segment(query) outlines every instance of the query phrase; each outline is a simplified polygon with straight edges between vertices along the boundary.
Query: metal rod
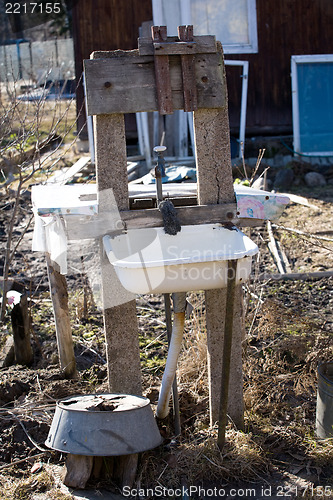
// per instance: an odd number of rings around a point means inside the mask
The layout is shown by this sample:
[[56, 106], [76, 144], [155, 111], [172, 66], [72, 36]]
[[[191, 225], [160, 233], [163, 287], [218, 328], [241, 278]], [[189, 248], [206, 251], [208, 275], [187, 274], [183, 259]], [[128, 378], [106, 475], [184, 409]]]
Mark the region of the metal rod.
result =
[[[177, 381], [177, 377], [175, 376], [172, 387], [173, 401], [174, 424], [175, 432], [175, 436], [179, 436], [181, 432], [180, 417], [179, 403]], [[166, 324], [168, 343], [169, 346], [170, 343], [172, 332], [171, 304], [170, 294], [166, 293], [167, 294], [163, 294], [164, 300], [165, 310]]]
[[157, 146], [153, 148], [155, 149], [154, 150], [158, 155], [158, 162], [155, 168], [156, 190], [157, 200], [157, 204], [159, 204], [162, 200], [163, 202], [162, 183], [162, 179], [165, 175], [165, 161], [163, 155], [163, 154], [167, 148], [164, 146]]
[[[158, 163], [155, 168], [156, 188], [157, 201], [158, 205], [163, 200], [162, 185], [162, 178], [165, 174], [165, 161], [163, 157], [166, 147], [161, 145], [154, 148], [154, 150], [158, 155]], [[176, 436], [180, 435], [181, 431], [180, 420], [179, 401], [178, 396], [177, 379], [176, 374], [172, 384], [173, 404], [174, 421], [175, 433]], [[168, 346], [170, 343], [172, 332], [171, 303], [170, 298], [170, 294], [166, 293], [167, 294], [163, 294], [164, 299], [166, 322], [167, 335], [168, 341]], [[162, 136], [161, 144], [164, 140], [164, 137]]]
[[225, 322], [222, 367], [221, 389], [220, 398], [218, 433], [218, 437], [217, 441], [218, 447], [222, 450], [225, 443], [225, 434], [227, 422], [228, 393], [229, 391], [230, 365], [232, 342], [234, 308], [235, 291], [237, 266], [237, 259], [228, 260], [227, 296], [226, 301]]

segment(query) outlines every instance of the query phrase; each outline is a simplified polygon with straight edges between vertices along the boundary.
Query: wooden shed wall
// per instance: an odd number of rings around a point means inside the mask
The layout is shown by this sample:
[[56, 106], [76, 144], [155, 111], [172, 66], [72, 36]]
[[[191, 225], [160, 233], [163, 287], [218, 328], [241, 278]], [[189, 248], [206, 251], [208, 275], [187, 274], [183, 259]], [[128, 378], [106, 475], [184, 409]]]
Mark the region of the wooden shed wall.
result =
[[[78, 109], [79, 113], [83, 103], [83, 89], [80, 80], [83, 69], [83, 59], [89, 59], [92, 52], [99, 50], [114, 50], [118, 49], [129, 50], [137, 48], [137, 39], [139, 35], [139, 28], [144, 21], [148, 21], [152, 19], [152, 9], [151, 0], [80, 0], [73, 6], [73, 33], [75, 56], [75, 68], [78, 84], [77, 99]], [[85, 115], [81, 112], [78, 119], [78, 131], [82, 128], [85, 122]], [[86, 132], [85, 130], [81, 134], [81, 138], [85, 138]]]
[[[257, 0], [258, 50], [258, 54], [244, 54], [239, 56], [225, 55], [229, 59], [249, 60], [249, 77], [247, 119], [246, 128], [247, 134], [284, 133], [292, 133], [291, 76], [291, 56], [306, 54], [326, 54], [333, 53], [333, 0]], [[235, 68], [227, 67], [227, 77], [231, 128], [239, 121], [239, 114], [240, 71]]]
[[[333, 53], [333, 0], [257, 0], [258, 54], [226, 55], [228, 59], [249, 60], [249, 77], [247, 119], [246, 128], [247, 134], [277, 134], [292, 133], [291, 81], [290, 74], [291, 55]], [[137, 47], [138, 30], [142, 22], [152, 20], [151, 0], [79, 0], [73, 10], [73, 29], [76, 64], [76, 74], [80, 75], [82, 71], [82, 60], [89, 57], [93, 50], [133, 49]], [[227, 71], [230, 123], [232, 129], [237, 127], [239, 120], [241, 86], [240, 69], [228, 66]], [[79, 89], [78, 103], [83, 102], [83, 91]], [[82, 117], [79, 125], [83, 123]]]

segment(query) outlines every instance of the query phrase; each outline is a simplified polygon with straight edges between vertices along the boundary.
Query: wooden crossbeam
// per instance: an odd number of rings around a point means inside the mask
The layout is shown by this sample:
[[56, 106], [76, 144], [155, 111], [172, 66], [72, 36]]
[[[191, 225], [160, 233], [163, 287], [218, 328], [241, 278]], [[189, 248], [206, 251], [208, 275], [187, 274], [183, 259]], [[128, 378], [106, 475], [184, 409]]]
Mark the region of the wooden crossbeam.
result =
[[[167, 43], [161, 43], [160, 47], [164, 54], [170, 55], [216, 53], [217, 51], [217, 45], [215, 35], [204, 35], [202, 36], [193, 36], [193, 40], [191, 43], [179, 41], [179, 37], [175, 36], [167, 36]], [[138, 47], [140, 56], [154, 55], [154, 52], [158, 46], [156, 43], [153, 43], [151, 38], [145, 37], [140, 37], [138, 40]]]
[[[89, 219], [79, 224], [76, 217], [67, 218], [66, 223], [66, 227], [68, 238], [73, 241], [82, 239], [83, 232], [85, 238], [97, 238], [104, 234], [111, 233], [115, 231], [121, 231], [133, 229], [163, 227], [163, 220], [161, 212], [156, 208], [150, 209], [124, 210], [119, 211], [120, 218], [119, 221], [98, 214], [94, 216], [89, 216]], [[177, 217], [182, 226], [215, 223], [228, 224], [238, 224], [238, 220], [236, 214], [236, 204], [232, 203], [226, 203], [217, 205], [201, 205], [181, 207], [176, 208]]]
[[[179, 221], [182, 226], [187, 225], [196, 225], [214, 223], [235, 223], [236, 219], [236, 205], [232, 203], [225, 203], [227, 204], [215, 205], [201, 205], [186, 207], [179, 207], [175, 209]], [[162, 215], [158, 208], [153, 209], [121, 211], [120, 213], [125, 229], [157, 227], [163, 227], [163, 222]]]
[[[89, 115], [111, 114], [118, 113], [134, 113], [144, 111], [159, 111], [159, 106], [157, 96], [154, 61], [154, 50], [152, 40], [150, 40], [151, 55], [141, 55], [139, 50], [128, 51], [94, 52], [91, 59], [84, 61], [87, 95], [87, 109]], [[216, 49], [215, 37], [213, 45], [211, 38], [209, 43], [202, 44], [200, 49], [201, 38], [205, 39], [208, 37], [192, 37], [196, 43], [196, 52], [194, 59], [195, 86], [197, 94], [197, 109], [214, 109], [226, 107], [226, 85], [223, 68], [223, 56], [221, 51]], [[184, 108], [183, 76], [181, 64], [181, 57], [177, 55], [169, 55], [169, 67], [172, 107], [175, 110]], [[208, 49], [203, 48], [208, 45]]]

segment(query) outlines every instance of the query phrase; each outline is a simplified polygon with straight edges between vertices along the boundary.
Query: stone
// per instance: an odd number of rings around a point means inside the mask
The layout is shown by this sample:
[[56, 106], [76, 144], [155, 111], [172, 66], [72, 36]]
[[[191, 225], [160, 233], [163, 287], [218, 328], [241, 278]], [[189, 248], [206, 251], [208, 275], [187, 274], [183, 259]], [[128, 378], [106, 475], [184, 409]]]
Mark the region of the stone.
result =
[[276, 154], [273, 159], [274, 168], [275, 167], [283, 167], [285, 164], [284, 155], [280, 154]]
[[277, 172], [274, 183], [274, 188], [284, 189], [288, 189], [291, 185], [293, 182], [294, 178], [294, 174], [292, 169], [290, 168], [284, 168], [286, 169], [281, 169]]
[[307, 186], [312, 187], [325, 186], [326, 182], [325, 177], [321, 174], [317, 172], [311, 172], [307, 173], [304, 178], [305, 182]]
[[14, 344], [14, 340], [12, 336], [8, 336], [4, 345], [1, 349], [0, 352], [0, 368], [8, 367], [14, 363], [15, 357]]

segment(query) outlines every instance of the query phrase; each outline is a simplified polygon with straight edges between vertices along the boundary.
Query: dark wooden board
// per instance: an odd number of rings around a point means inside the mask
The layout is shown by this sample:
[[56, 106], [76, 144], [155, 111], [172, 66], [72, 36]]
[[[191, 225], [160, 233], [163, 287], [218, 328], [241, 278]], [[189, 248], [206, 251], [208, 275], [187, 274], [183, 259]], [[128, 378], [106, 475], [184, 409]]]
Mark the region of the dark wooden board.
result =
[[[163, 48], [160, 49], [163, 53], [168, 55], [181, 54], [190, 54], [213, 53], [217, 52], [216, 39], [214, 35], [205, 35], [203, 36], [193, 36], [193, 44], [188, 44], [180, 43], [177, 36], [167, 38], [167, 43], [160, 44]], [[154, 46], [151, 38], [140, 37], [138, 40], [138, 46], [140, 55], [154, 55]], [[155, 49], [156, 51], [156, 44]]]
[[[181, 63], [183, 84], [184, 104], [184, 111], [189, 112], [197, 110], [197, 95], [195, 73], [195, 55], [187, 54], [185, 55], [181, 55]], [[187, 43], [189, 46], [193, 40], [193, 26], [178, 26], [178, 33], [179, 39], [183, 41], [182, 43]]]
[[[156, 93], [157, 93], [158, 107], [159, 114], [164, 115], [173, 113], [172, 93], [169, 66], [169, 56], [163, 53], [154, 59], [155, 71]], [[167, 30], [166, 26], [152, 26], [152, 32], [153, 40], [159, 45], [167, 40]]]
[[[236, 205], [232, 203], [216, 205], [206, 205], [186, 207], [180, 207], [176, 208], [177, 216], [181, 225], [193, 225], [215, 223], [236, 222]], [[121, 217], [126, 229], [154, 227], [159, 227], [163, 226], [163, 219], [160, 211], [157, 209], [133, 210], [120, 212]]]
[[[117, 232], [122, 232], [127, 229], [134, 229], [154, 227], [163, 227], [163, 220], [161, 212], [156, 208], [150, 209], [126, 210], [120, 211], [120, 219], [116, 221], [115, 217], [105, 217], [101, 214], [90, 217], [82, 223], [76, 216], [70, 217], [66, 219], [66, 229], [68, 239], [72, 241], [79, 240], [83, 238], [98, 238], [108, 233]], [[236, 204], [232, 203], [225, 203], [227, 204], [213, 205], [189, 206], [176, 208], [177, 216], [181, 225], [193, 225], [215, 223], [229, 223], [238, 224], [239, 220], [236, 215]]]
[[[87, 88], [88, 115], [123, 113], [132, 113], [144, 111], [157, 111], [158, 107], [153, 56], [140, 56], [138, 51], [116, 51], [112, 52], [99, 52], [93, 53], [93, 59], [84, 61], [85, 73]], [[221, 52], [210, 54], [197, 54], [194, 61], [198, 108], [220, 108], [226, 106], [226, 85], [223, 76], [223, 60]], [[180, 56], [169, 56], [169, 67], [173, 109], [184, 109], [182, 74]]]

